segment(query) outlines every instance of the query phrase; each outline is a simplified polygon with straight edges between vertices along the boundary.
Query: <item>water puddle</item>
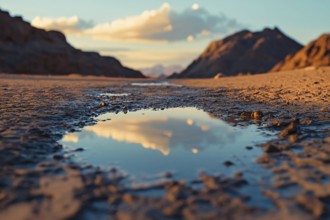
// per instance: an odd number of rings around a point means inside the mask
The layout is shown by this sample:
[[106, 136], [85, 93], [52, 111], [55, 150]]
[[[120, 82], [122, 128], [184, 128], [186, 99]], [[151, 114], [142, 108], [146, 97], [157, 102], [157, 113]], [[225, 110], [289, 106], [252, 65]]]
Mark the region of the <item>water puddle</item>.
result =
[[101, 93], [100, 96], [105, 97], [121, 97], [128, 96], [131, 94], [127, 93]]
[[60, 142], [66, 146], [74, 148], [84, 148], [85, 150], [76, 154], [82, 162], [103, 167], [115, 167], [128, 173], [131, 177], [148, 179], [161, 173], [170, 172], [174, 178], [190, 180], [196, 179], [201, 171], [214, 175], [230, 175], [237, 170], [245, 172], [248, 176], [257, 174], [261, 168], [253, 161], [263, 152], [257, 147], [245, 147], [252, 146], [258, 143], [265, 142], [274, 136], [270, 133], [259, 129], [254, 125], [245, 127], [237, 126], [232, 126], [221, 120], [212, 117], [204, 111], [193, 108], [173, 108], [160, 111], [146, 110], [118, 114], [110, 113], [102, 115], [97, 118], [99, 122], [95, 125], [84, 127], [81, 131], [65, 135]]
[[132, 86], [163, 86], [178, 87], [182, 87], [182, 85], [176, 84], [165, 82], [144, 82], [142, 83], [131, 83]]

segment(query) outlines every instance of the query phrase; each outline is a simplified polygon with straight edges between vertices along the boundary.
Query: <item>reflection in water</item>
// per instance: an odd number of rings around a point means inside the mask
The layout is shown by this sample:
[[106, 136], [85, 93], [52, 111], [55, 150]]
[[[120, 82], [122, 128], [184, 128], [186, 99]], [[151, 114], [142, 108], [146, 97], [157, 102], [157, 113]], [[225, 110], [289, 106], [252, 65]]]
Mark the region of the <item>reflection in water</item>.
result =
[[[192, 178], [199, 169], [203, 168], [212, 172], [219, 172], [221, 166], [221, 162], [236, 157], [240, 157], [242, 169], [248, 164], [252, 164], [251, 156], [258, 151], [246, 151], [244, 147], [252, 144], [256, 141], [264, 141], [265, 137], [261, 136], [257, 131], [256, 126], [246, 128], [232, 127], [218, 119], [212, 118], [206, 113], [195, 108], [175, 108], [162, 111], [143, 110], [126, 114], [106, 114], [98, 117], [99, 122], [95, 125], [85, 127], [81, 132], [68, 134], [62, 139], [62, 143], [75, 147], [85, 147], [87, 150], [81, 153], [86, 162], [98, 165], [108, 165], [118, 163], [120, 167], [128, 171], [129, 173], [138, 174], [144, 173], [153, 174], [170, 170], [174, 170], [178, 172], [179, 176], [185, 178]], [[111, 118], [107, 121], [102, 120]]]
[[168, 155], [170, 152], [169, 143], [173, 132], [162, 129], [157, 129], [157, 125], [158, 126], [168, 122], [166, 118], [160, 119], [146, 119], [140, 118], [132, 119], [128, 118], [128, 119], [123, 118], [123, 119], [116, 121], [117, 120], [104, 122], [94, 126], [86, 127], [85, 130], [95, 133], [99, 137], [106, 138], [110, 138], [117, 141], [135, 144], [139, 144], [143, 147], [147, 149], [151, 149], [158, 150], [164, 154], [164, 155]]
[[69, 133], [65, 135], [62, 140], [64, 142], [68, 142], [77, 143], [79, 142], [79, 138], [77, 134], [73, 133]]
[[131, 83], [131, 85], [136, 86], [167, 86], [178, 87], [182, 87], [182, 85], [176, 84], [165, 82], [152, 82], [146, 83], [148, 82], [144, 82], [142, 83]]
[[[147, 149], [158, 150], [164, 155], [169, 155], [173, 148], [181, 147], [191, 151], [195, 148], [194, 153], [200, 151], [205, 147], [219, 143], [224, 144], [234, 141], [235, 133], [229, 130], [227, 126], [217, 124], [209, 122], [210, 126], [205, 125], [206, 121], [196, 118], [194, 123], [190, 123], [188, 127], [185, 120], [177, 118], [168, 113], [168, 116], [162, 116], [160, 111], [160, 116], [156, 115], [154, 117], [139, 115], [135, 118], [122, 118], [119, 120], [114, 120], [100, 123], [94, 126], [87, 127], [83, 130], [92, 132], [98, 136], [104, 138], [110, 138], [117, 141], [134, 144], [138, 144]], [[172, 110], [167, 110], [171, 112], [176, 113]], [[133, 115], [137, 113], [129, 113]], [[213, 127], [209, 130], [209, 126]]]
[[127, 93], [101, 93], [100, 96], [103, 96], [116, 97], [128, 96], [131, 94]]

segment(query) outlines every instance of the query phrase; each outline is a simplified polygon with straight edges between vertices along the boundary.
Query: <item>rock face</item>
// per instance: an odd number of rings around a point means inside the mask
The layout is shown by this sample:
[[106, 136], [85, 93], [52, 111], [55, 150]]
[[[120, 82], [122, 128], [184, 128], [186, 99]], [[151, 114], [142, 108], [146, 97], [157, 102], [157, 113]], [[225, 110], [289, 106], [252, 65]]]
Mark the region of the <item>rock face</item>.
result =
[[271, 29], [267, 28], [260, 32], [252, 32], [245, 30], [227, 37], [221, 40], [212, 42], [204, 52], [191, 64], [184, 71], [179, 74], [173, 75], [173, 78], [206, 78], [213, 77], [219, 73], [220, 73], [224, 76], [230, 76], [237, 75], [241, 73], [250, 73], [250, 74], [267, 72], [272, 69], [273, 66], [285, 58], [289, 54], [295, 53], [303, 46], [285, 35], [277, 28]]
[[289, 55], [281, 62], [274, 66], [273, 71], [281, 71], [297, 69], [312, 66], [316, 67], [325, 66], [330, 66], [330, 34], [323, 34], [317, 39], [311, 42], [306, 46], [293, 55]]
[[65, 37], [62, 33], [55, 31], [47, 31], [33, 27], [28, 23], [24, 21], [21, 17], [11, 17], [8, 12], [0, 11], [0, 73], [15, 73], [38, 74], [44, 74], [63, 75], [73, 73], [88, 75], [119, 77], [144, 77], [140, 72], [122, 66], [118, 60], [112, 57], [104, 57], [95, 52], [84, 52], [74, 48], [67, 42]]

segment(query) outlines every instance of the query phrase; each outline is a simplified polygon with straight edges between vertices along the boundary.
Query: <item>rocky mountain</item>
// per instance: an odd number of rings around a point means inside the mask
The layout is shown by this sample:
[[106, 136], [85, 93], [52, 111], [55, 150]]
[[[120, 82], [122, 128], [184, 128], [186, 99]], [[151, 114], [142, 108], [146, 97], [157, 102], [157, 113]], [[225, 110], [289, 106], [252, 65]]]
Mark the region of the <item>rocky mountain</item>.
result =
[[311, 42], [303, 48], [293, 55], [288, 55], [283, 61], [278, 63], [271, 71], [280, 71], [297, 69], [312, 66], [316, 67], [325, 66], [330, 66], [330, 34], [323, 34], [317, 39]]
[[231, 76], [241, 74], [250, 73], [250, 74], [267, 72], [271, 70], [273, 66], [285, 58], [287, 55], [295, 53], [303, 47], [300, 44], [288, 37], [277, 28], [271, 29], [267, 28], [259, 32], [252, 32], [245, 30], [239, 32], [220, 40], [212, 42], [205, 51], [184, 70], [180, 73], [172, 76], [172, 78], [204, 78], [213, 77], [219, 73], [225, 76]]
[[116, 59], [112, 57], [104, 57], [95, 52], [84, 52], [73, 47], [67, 43], [65, 36], [61, 33], [56, 31], [47, 31], [33, 27], [29, 23], [24, 21], [21, 17], [11, 17], [9, 13], [1, 10], [0, 11], [0, 73], [15, 73], [38, 74], [44, 74], [63, 75], [73, 73], [85, 75], [111, 76], [114, 77], [144, 77], [140, 72], [125, 67]]
[[179, 72], [183, 70], [183, 67], [180, 65], [170, 65], [166, 66], [162, 65], [156, 65], [149, 68], [143, 68], [139, 70], [146, 76], [155, 77], [168, 76], [174, 73], [175, 72]]

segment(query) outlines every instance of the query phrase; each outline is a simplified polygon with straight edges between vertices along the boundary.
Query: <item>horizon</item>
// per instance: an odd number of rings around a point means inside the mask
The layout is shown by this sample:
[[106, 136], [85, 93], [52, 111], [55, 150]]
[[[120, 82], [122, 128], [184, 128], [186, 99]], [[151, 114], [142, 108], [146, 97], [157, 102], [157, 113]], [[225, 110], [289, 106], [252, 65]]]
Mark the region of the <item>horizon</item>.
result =
[[[72, 3], [76, 7], [73, 11], [71, 7], [58, 7], [64, 4], [64, 0], [54, 3], [48, 1], [38, 2], [34, 0], [22, 3], [17, 0], [5, 1], [0, 4], [1, 9], [7, 11], [14, 16], [22, 16], [24, 20], [29, 22], [36, 27], [48, 30], [57, 30], [64, 33], [69, 43], [82, 50], [99, 52], [101, 55], [117, 57], [123, 65], [140, 70], [162, 65], [166, 68], [180, 65], [184, 68], [200, 55], [211, 41], [221, 39], [243, 29], [247, 29], [254, 32], [262, 30], [267, 27], [272, 28], [277, 27], [291, 38], [304, 45], [313, 40], [324, 33], [329, 32], [329, 27], [326, 22], [330, 17], [326, 12], [324, 5], [330, 6], [330, 2], [323, 1], [323, 4], [316, 5], [307, 1], [294, 1], [287, 3], [287, 7], [282, 8], [280, 3], [267, 3], [257, 0], [239, 3], [246, 10], [238, 9], [236, 5], [227, 0], [216, 2], [212, 0], [201, 3], [194, 1], [177, 2], [171, 1], [152, 1], [145, 0], [135, 7], [126, 7], [125, 0], [118, 3], [101, 0], [102, 4], [93, 4], [84, 0], [78, 6]], [[111, 4], [116, 4], [116, 9], [111, 8]], [[301, 16], [309, 11], [310, 16]], [[265, 19], [259, 19], [263, 13]], [[293, 14], [286, 14], [290, 9]], [[108, 7], [111, 13], [106, 13]], [[255, 13], [251, 13], [251, 6]], [[218, 4], [220, 7], [211, 7]], [[282, 11], [276, 10], [280, 7]], [[291, 15], [293, 19], [288, 19]]]

